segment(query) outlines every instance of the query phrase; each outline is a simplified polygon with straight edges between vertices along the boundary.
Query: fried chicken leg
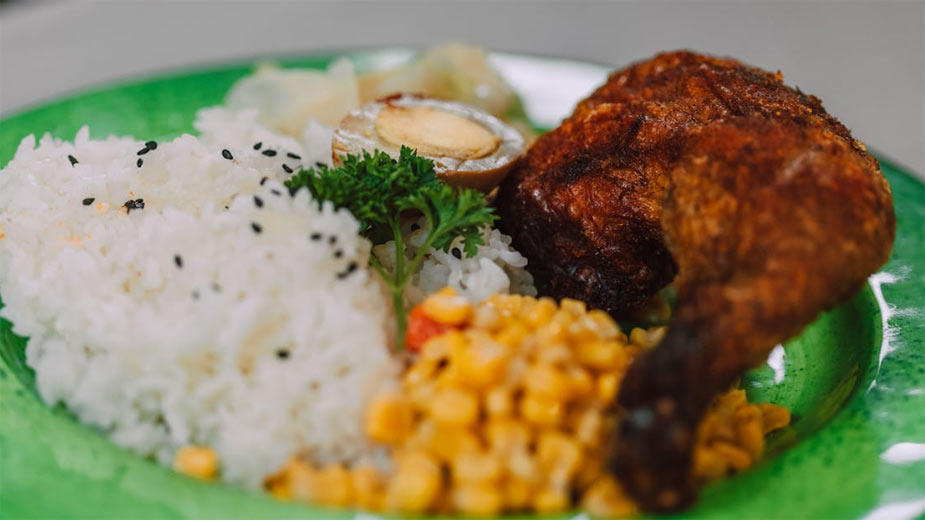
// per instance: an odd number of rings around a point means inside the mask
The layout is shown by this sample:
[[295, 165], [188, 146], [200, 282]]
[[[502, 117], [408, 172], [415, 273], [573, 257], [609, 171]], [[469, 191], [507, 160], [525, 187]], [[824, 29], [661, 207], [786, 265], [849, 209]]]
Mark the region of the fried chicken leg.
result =
[[682, 51], [664, 54], [612, 74], [608, 82], [583, 102], [563, 125], [540, 139], [502, 187], [498, 206], [517, 247], [539, 266], [542, 287], [554, 295], [577, 297], [615, 312], [630, 309], [672, 279], [677, 265], [677, 306], [663, 342], [631, 364], [618, 395], [623, 418], [613, 444], [612, 467], [626, 487], [646, 510], [671, 512], [692, 502], [697, 492], [690, 476], [691, 452], [697, 424], [714, 397], [763, 360], [775, 345], [793, 336], [822, 312], [850, 297], [889, 256], [896, 227], [890, 190], [876, 161], [843, 125], [826, 113], [818, 99], [782, 85], [782, 77], [735, 62]]

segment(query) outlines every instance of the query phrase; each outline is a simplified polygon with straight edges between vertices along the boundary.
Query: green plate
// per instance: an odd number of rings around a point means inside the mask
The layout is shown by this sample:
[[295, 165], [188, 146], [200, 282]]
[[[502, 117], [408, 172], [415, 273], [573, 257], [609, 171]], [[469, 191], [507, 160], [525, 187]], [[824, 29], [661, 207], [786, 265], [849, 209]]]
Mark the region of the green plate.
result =
[[[754, 469], [708, 487], [686, 517], [833, 518], [916, 518], [925, 513], [925, 333], [922, 326], [925, 301], [925, 185], [883, 158], [880, 165], [892, 185], [898, 222], [896, 243], [891, 260], [856, 297], [823, 316], [742, 381], [752, 400], [777, 402], [793, 410], [793, 426], [772, 438], [767, 459]], [[231, 487], [194, 481], [118, 448], [95, 431], [80, 424], [64, 409], [47, 409], [35, 392], [32, 372], [24, 365], [24, 339], [16, 336], [8, 322], [1, 321], [0, 334], [0, 518], [350, 518], [364, 515], [281, 502]], [[191, 70], [90, 91], [16, 114], [0, 121], [0, 165], [6, 165], [24, 135], [48, 132], [70, 140], [81, 125], [89, 123], [92, 137], [120, 134], [163, 140], [191, 130], [195, 109], [221, 103], [229, 86], [252, 69], [253, 62]], [[552, 127], [607, 74], [605, 68], [587, 63], [507, 54], [493, 54], [492, 60], [522, 96], [527, 113], [538, 127]], [[392, 50], [348, 53], [360, 69], [383, 67], [408, 58], [409, 50]], [[321, 68], [336, 56], [326, 54], [276, 60], [287, 66]]]

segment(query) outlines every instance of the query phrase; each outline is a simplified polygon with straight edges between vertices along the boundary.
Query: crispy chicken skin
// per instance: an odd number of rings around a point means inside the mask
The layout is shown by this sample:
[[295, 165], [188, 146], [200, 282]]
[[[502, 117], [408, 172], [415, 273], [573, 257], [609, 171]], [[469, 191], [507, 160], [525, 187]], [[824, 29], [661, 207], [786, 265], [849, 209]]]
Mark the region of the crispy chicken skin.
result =
[[785, 86], [779, 76], [732, 61], [682, 51], [662, 54], [617, 72], [559, 127], [539, 140], [501, 190], [498, 206], [517, 245], [539, 267], [545, 290], [556, 296], [578, 297], [615, 312], [631, 308], [674, 278], [679, 298], [663, 342], [631, 364], [618, 395], [623, 414], [613, 444], [612, 468], [632, 495], [649, 511], [672, 511], [687, 505], [696, 497], [696, 483], [690, 479], [691, 451], [697, 424], [714, 397], [763, 360], [774, 346], [797, 333], [821, 312], [850, 297], [889, 256], [896, 226], [890, 189], [876, 161], [842, 124], [826, 113], [818, 99]]

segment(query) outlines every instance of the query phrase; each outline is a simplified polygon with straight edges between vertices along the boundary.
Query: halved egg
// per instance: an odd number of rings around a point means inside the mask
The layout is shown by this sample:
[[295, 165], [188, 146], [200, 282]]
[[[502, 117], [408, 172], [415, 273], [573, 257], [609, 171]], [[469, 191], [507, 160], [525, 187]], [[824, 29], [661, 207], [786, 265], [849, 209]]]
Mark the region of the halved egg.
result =
[[524, 138], [516, 129], [484, 111], [466, 104], [407, 94], [399, 94], [366, 104], [348, 114], [335, 131], [332, 143], [332, 152], [336, 164], [340, 156], [378, 149], [397, 157], [402, 145], [417, 150], [418, 155], [434, 160], [437, 176], [451, 185], [488, 192], [500, 183], [526, 147]]

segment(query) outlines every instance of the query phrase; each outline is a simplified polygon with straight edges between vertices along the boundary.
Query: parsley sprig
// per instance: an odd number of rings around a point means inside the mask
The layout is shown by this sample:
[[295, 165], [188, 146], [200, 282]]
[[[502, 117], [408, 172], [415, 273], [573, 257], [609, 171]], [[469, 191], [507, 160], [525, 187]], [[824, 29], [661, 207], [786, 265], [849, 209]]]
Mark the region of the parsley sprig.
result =
[[[291, 193], [307, 188], [317, 202], [330, 201], [335, 207], [348, 209], [360, 223], [363, 234], [376, 245], [395, 240], [395, 268], [391, 273], [372, 255], [369, 262], [386, 283], [392, 295], [400, 343], [402, 344], [407, 323], [404, 295], [406, 284], [420, 268], [425, 256], [432, 248], [447, 251], [457, 237], [462, 237], [463, 249], [467, 257], [473, 257], [483, 242], [481, 228], [492, 225], [496, 218], [482, 193], [469, 189], [454, 189], [437, 178], [432, 161], [419, 156], [409, 148], [403, 146], [397, 160], [380, 151], [342, 157], [342, 164], [336, 168], [321, 167], [316, 170], [302, 170], [285, 182]], [[426, 238], [411, 260], [406, 262], [406, 247], [400, 227], [401, 216], [412, 212], [423, 214], [429, 224]]]

